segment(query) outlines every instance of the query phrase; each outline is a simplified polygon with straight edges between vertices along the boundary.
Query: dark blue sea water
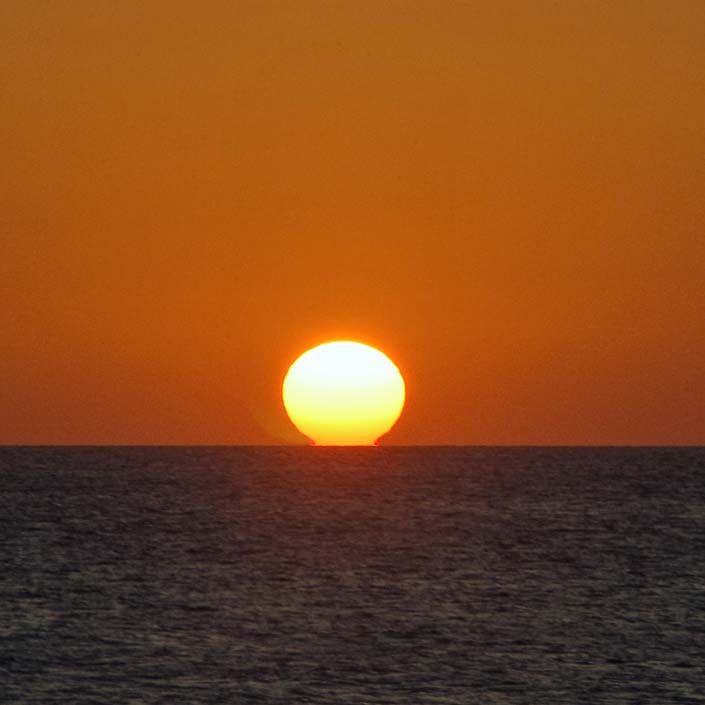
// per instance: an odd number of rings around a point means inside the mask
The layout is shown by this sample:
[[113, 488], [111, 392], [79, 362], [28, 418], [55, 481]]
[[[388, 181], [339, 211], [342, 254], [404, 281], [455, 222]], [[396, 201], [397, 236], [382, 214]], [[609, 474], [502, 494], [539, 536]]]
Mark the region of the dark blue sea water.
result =
[[0, 448], [0, 703], [324, 703], [328, 704], [437, 703], [518, 704], [705, 703], [705, 449], [379, 448]]

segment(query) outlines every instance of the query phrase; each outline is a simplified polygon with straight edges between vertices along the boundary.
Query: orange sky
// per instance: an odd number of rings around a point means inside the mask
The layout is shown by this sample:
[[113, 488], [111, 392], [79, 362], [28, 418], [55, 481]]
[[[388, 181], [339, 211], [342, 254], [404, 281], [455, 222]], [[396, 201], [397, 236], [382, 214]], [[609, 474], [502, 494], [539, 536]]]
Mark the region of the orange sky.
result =
[[280, 403], [280, 383], [289, 364], [306, 348], [332, 338], [360, 339], [387, 351], [407, 379], [407, 408], [387, 444], [704, 444], [705, 428], [705, 4], [699, 0], [477, 2], [341, 0], [142, 2], [3, 0], [0, 10], [0, 443], [277, 443], [295, 440]]

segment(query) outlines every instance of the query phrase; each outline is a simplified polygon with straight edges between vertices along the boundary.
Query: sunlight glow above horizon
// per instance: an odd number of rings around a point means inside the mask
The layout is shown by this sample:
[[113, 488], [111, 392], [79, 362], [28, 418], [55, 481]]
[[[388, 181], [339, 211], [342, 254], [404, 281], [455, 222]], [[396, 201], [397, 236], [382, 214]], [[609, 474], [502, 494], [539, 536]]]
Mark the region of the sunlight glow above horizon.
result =
[[285, 408], [291, 420], [301, 433], [310, 438], [317, 445], [374, 445], [379, 438], [390, 430], [401, 414], [405, 400], [405, 383], [398, 369], [388, 357], [378, 350], [362, 343], [350, 341], [334, 341], [317, 346], [302, 354], [290, 367], [283, 382], [282, 395]]

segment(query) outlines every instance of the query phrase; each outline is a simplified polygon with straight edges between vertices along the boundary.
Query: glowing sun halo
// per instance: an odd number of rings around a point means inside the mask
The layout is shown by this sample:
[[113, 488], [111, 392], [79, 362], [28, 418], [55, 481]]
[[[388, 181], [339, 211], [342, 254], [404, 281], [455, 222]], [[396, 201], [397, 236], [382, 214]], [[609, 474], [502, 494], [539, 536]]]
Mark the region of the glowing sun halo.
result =
[[389, 358], [377, 349], [361, 343], [349, 341], [336, 341], [322, 344], [305, 352], [291, 365], [284, 379], [282, 393], [285, 408], [294, 425], [317, 445], [373, 445], [381, 435], [390, 430], [401, 414], [405, 399], [405, 385], [399, 370]]

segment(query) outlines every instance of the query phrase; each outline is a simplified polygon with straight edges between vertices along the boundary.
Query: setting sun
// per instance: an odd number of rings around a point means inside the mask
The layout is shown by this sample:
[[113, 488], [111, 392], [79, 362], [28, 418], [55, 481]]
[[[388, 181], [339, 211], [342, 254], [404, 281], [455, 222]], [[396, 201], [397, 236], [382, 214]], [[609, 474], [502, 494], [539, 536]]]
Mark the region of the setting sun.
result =
[[390, 430], [401, 414], [405, 399], [405, 384], [399, 370], [389, 358], [377, 349], [361, 343], [349, 341], [336, 341], [320, 345], [305, 352], [290, 366], [283, 383], [282, 396], [287, 413], [296, 427], [317, 445], [373, 445], [380, 436]]

